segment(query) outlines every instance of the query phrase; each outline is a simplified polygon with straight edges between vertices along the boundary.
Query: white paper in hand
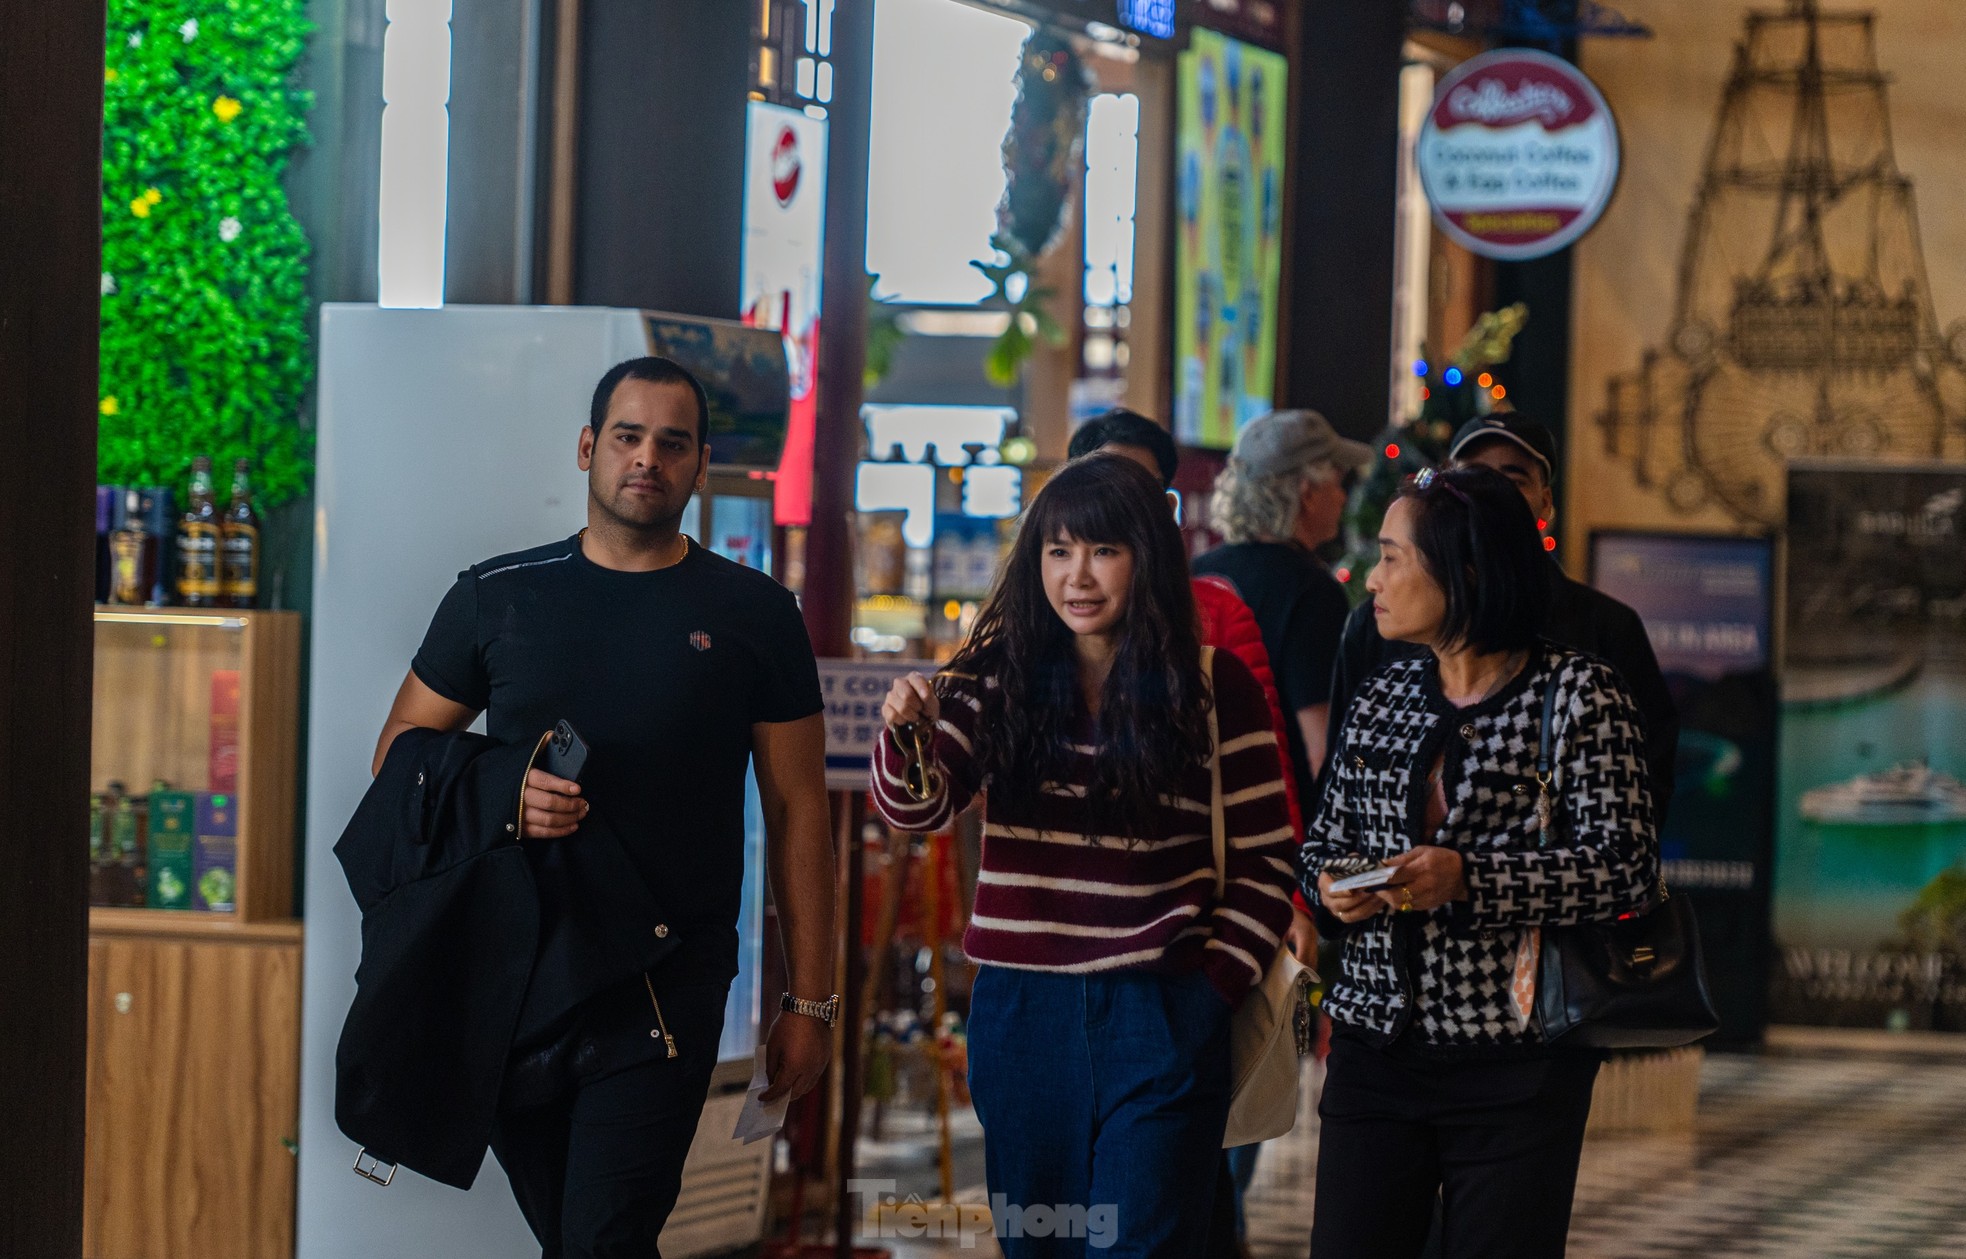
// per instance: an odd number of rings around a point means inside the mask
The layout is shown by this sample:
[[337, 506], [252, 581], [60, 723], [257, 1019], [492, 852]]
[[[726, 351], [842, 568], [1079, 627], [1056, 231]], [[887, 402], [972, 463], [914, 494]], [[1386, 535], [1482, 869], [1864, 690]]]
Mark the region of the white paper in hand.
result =
[[756, 1051], [754, 1071], [732, 1138], [746, 1145], [776, 1134], [782, 1128], [790, 1100], [789, 1096], [782, 1096], [770, 1103], [761, 1102], [760, 1095], [768, 1086], [765, 1044], [760, 1044]]

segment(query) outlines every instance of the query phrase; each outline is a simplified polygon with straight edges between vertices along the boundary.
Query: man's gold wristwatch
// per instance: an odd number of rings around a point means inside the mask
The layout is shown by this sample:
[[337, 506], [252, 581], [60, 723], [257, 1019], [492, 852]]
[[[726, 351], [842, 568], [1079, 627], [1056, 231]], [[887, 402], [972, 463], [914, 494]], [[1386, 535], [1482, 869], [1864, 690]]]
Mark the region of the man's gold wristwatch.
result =
[[835, 1023], [838, 1016], [840, 999], [839, 994], [834, 994], [824, 1001], [815, 1001], [796, 998], [788, 992], [781, 996], [781, 1010], [819, 1019], [830, 1027]]

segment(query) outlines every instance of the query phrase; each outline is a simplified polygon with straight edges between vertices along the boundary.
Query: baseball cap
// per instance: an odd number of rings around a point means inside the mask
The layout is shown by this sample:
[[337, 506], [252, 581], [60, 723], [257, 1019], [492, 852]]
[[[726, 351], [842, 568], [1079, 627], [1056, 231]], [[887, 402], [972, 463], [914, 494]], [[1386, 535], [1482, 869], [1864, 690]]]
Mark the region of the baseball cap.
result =
[[1265, 478], [1286, 475], [1316, 464], [1331, 464], [1343, 472], [1365, 467], [1372, 461], [1373, 452], [1366, 444], [1340, 437], [1322, 415], [1310, 410], [1273, 411], [1250, 422], [1239, 432], [1229, 457], [1247, 476]]
[[1546, 481], [1554, 481], [1557, 456], [1556, 443], [1549, 429], [1538, 421], [1514, 412], [1498, 412], [1471, 420], [1455, 433], [1448, 451], [1449, 460], [1459, 458], [1465, 448], [1477, 442], [1492, 439], [1513, 443], [1535, 458], [1543, 467]]

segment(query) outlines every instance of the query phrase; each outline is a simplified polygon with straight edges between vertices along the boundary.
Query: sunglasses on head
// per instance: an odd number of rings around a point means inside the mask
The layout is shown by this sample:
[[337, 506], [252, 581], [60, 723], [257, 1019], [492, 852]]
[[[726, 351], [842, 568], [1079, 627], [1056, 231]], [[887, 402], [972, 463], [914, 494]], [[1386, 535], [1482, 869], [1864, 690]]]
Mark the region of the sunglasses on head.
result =
[[1448, 480], [1435, 468], [1427, 468], [1414, 475], [1411, 482], [1414, 488], [1422, 493], [1430, 492], [1435, 485], [1445, 489], [1465, 505], [1472, 509], [1474, 505], [1467, 494]]

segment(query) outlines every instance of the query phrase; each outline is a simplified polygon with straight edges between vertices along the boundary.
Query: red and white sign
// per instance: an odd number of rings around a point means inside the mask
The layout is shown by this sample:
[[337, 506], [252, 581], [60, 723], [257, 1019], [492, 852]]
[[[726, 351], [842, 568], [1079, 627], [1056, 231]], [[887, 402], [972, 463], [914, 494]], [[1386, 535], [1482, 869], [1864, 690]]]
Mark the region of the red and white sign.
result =
[[1612, 195], [1618, 174], [1619, 146], [1615, 122], [1602, 95], [1575, 65], [1549, 54], [1527, 49], [1502, 49], [1467, 60], [1443, 78], [1421, 132], [1417, 154], [1420, 176], [1438, 225], [1453, 239], [1478, 254], [1507, 261], [1541, 257], [1573, 243], [1597, 221]]
[[799, 135], [793, 126], [782, 124], [771, 152], [771, 177], [774, 194], [781, 208], [789, 208], [798, 189], [802, 166], [799, 154]]
[[795, 110], [759, 101], [748, 105], [746, 175], [741, 273], [743, 322], [778, 331], [783, 335], [790, 374], [790, 420], [784, 452], [774, 483], [775, 523], [786, 525], [809, 524], [816, 423], [816, 370], [820, 314], [827, 123]]

